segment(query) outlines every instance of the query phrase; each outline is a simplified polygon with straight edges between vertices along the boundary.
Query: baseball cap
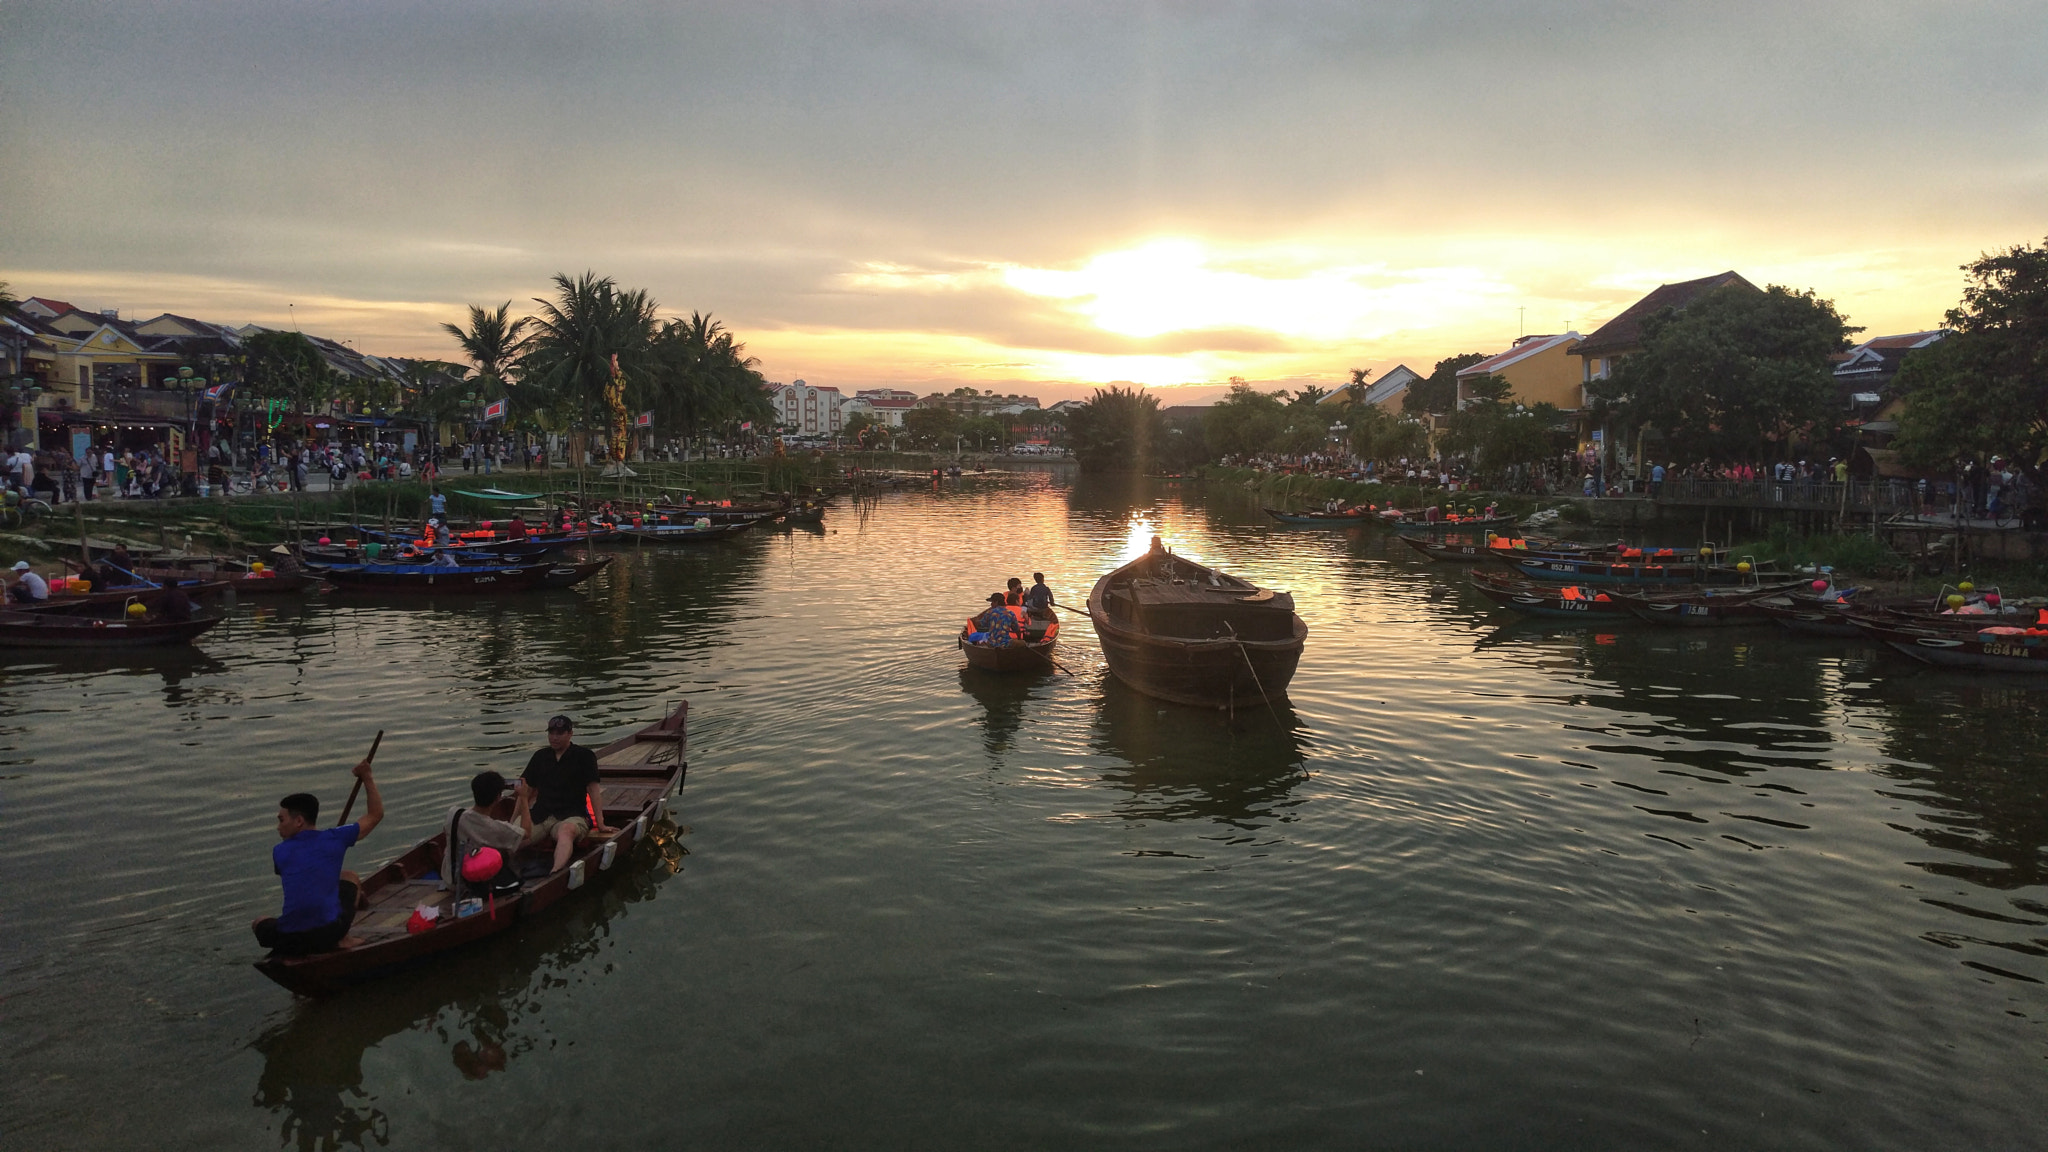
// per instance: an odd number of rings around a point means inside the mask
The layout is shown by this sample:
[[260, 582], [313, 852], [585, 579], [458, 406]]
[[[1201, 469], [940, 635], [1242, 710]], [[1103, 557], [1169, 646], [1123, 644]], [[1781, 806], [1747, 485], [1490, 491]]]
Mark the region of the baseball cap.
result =
[[28, 561], [19, 561], [12, 566], [12, 570], [17, 571], [27, 571], [32, 567]]
[[574, 724], [571, 718], [565, 715], [556, 715], [548, 721], [547, 727], [550, 732], [559, 731], [570, 731], [574, 729]]

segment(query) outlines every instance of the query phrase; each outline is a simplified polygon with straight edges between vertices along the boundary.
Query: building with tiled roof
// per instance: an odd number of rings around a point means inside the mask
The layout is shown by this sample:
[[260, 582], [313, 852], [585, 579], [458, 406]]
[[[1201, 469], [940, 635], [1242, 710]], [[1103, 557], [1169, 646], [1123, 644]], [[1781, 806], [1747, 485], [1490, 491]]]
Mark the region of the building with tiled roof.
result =
[[1567, 412], [1585, 408], [1581, 367], [1572, 358], [1582, 338], [1575, 331], [1561, 334], [1524, 336], [1508, 349], [1458, 371], [1456, 405], [1461, 411], [1473, 397], [1472, 384], [1493, 375], [1508, 381], [1513, 399], [1524, 404], [1549, 403]]
[[1665, 309], [1682, 310], [1701, 296], [1724, 287], [1739, 286], [1755, 292], [1756, 287], [1733, 270], [1684, 282], [1661, 285], [1584, 338], [1572, 352], [1582, 360], [1582, 381], [1608, 378], [1617, 359], [1642, 348], [1642, 322]]

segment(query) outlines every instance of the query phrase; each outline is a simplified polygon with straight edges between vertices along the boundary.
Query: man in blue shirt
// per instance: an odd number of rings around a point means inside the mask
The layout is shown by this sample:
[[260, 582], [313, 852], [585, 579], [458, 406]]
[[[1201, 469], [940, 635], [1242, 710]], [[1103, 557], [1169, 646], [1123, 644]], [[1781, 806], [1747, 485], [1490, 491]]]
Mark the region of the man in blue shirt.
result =
[[282, 798], [277, 814], [277, 829], [280, 841], [273, 849], [273, 864], [283, 886], [283, 908], [278, 916], [259, 919], [252, 926], [258, 943], [276, 955], [298, 956], [334, 950], [341, 945], [355, 916], [360, 882], [356, 874], [341, 867], [347, 849], [369, 834], [383, 819], [384, 806], [368, 760], [363, 760], [352, 771], [367, 793], [367, 815], [354, 823], [323, 830], [317, 827], [319, 801], [310, 793], [296, 793]]

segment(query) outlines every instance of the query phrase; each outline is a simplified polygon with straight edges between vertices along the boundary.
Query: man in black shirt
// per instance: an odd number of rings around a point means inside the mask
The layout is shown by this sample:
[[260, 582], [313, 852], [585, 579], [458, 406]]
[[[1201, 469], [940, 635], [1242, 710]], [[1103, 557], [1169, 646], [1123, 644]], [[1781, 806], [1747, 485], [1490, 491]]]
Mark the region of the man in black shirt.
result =
[[566, 867], [579, 837], [592, 834], [608, 834], [614, 830], [602, 823], [603, 804], [597, 760], [591, 749], [573, 743], [573, 723], [568, 716], [557, 715], [548, 722], [548, 747], [535, 751], [520, 780], [530, 796], [532, 831], [525, 843], [531, 845], [554, 842], [553, 871]]

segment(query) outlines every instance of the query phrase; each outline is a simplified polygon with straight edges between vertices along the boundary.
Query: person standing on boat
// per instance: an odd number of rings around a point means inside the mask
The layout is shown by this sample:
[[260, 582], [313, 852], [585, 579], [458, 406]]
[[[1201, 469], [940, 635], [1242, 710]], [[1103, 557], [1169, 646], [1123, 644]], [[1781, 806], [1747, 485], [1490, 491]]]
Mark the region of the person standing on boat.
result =
[[280, 800], [276, 824], [280, 843], [273, 848], [273, 864], [283, 887], [283, 905], [279, 916], [256, 919], [251, 925], [258, 943], [276, 955], [300, 956], [339, 948], [354, 920], [361, 882], [354, 872], [341, 869], [346, 851], [372, 832], [384, 817], [383, 801], [367, 758], [351, 770], [367, 794], [368, 812], [356, 822], [327, 829], [317, 828], [319, 800], [309, 793], [295, 793]]
[[437, 491], [430, 494], [429, 501], [430, 516], [437, 519], [445, 518], [446, 514], [447, 499], [445, 495]]
[[534, 752], [520, 781], [531, 790], [531, 831], [524, 842], [528, 846], [554, 842], [553, 871], [566, 867], [577, 840], [590, 834], [608, 834], [614, 830], [602, 823], [603, 801], [596, 757], [590, 749], [573, 743], [573, 721], [565, 715], [556, 715], [547, 723], [547, 747]]

